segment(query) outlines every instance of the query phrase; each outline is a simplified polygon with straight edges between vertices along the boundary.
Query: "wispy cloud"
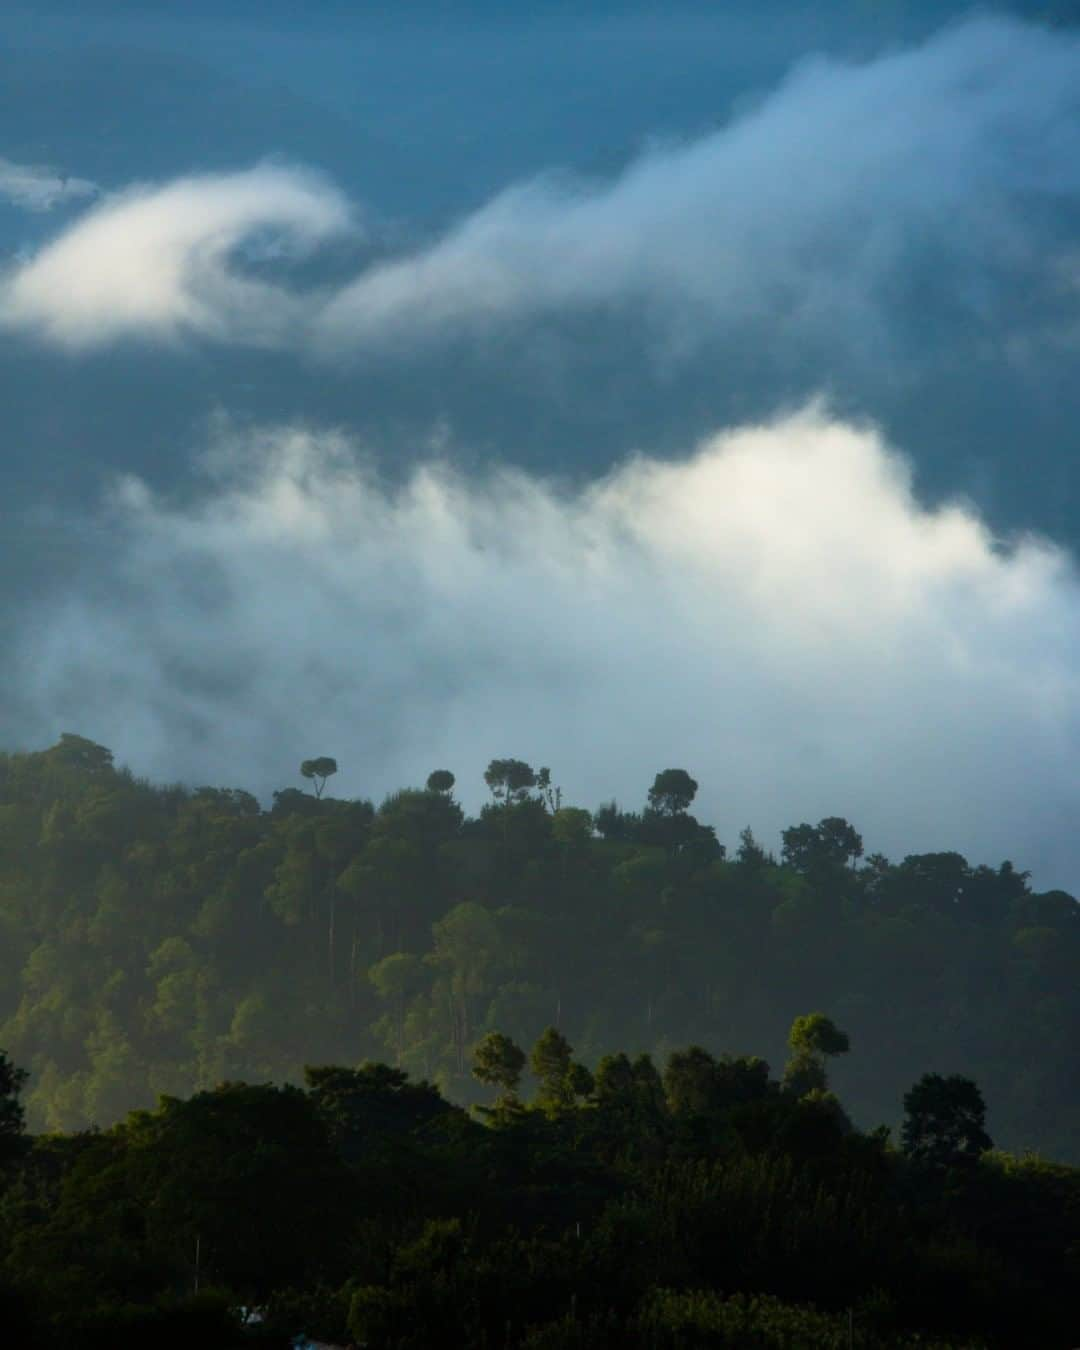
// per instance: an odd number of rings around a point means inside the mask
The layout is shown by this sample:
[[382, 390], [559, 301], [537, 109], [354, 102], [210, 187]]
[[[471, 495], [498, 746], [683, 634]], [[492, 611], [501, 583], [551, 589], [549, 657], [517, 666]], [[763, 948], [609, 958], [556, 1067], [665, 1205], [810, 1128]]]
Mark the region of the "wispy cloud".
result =
[[190, 334], [214, 340], [273, 346], [294, 340], [308, 303], [284, 287], [246, 275], [231, 264], [233, 252], [248, 236], [277, 232], [288, 237], [293, 248], [310, 248], [348, 227], [351, 213], [343, 197], [320, 177], [298, 170], [265, 165], [242, 173], [182, 179], [163, 186], [137, 187], [109, 196], [0, 284], [0, 323], [26, 329], [65, 347], [83, 348], [130, 336], [162, 341]]
[[0, 156], [0, 197], [20, 208], [34, 212], [47, 212], [57, 207], [96, 196], [99, 191], [98, 185], [89, 180], [62, 174], [51, 168], [38, 165], [21, 165]]
[[414, 358], [429, 346], [567, 316], [623, 314], [651, 351], [682, 357], [711, 341], [777, 347], [823, 371], [831, 361], [878, 369], [936, 359], [962, 334], [968, 349], [1036, 357], [1039, 345], [1076, 334], [1076, 293], [1060, 280], [1076, 257], [1072, 223], [1080, 200], [1080, 36], [988, 17], [950, 28], [924, 44], [857, 64], [818, 59], [802, 63], [780, 87], [709, 136], [652, 149], [614, 181], [584, 183], [552, 176], [516, 185], [418, 252], [367, 267], [350, 284], [300, 293], [246, 276], [238, 258], [244, 242], [264, 259], [283, 254], [267, 230], [311, 250], [345, 227], [350, 213], [341, 195], [323, 180], [279, 167], [139, 188], [107, 198], [7, 279], [0, 297], [1, 320], [72, 348], [130, 336], [158, 339], [184, 333], [234, 343], [290, 345], [349, 360], [377, 350]]
[[74, 579], [64, 603], [37, 613], [12, 640], [11, 702], [41, 737], [74, 728], [108, 743], [142, 772], [275, 788], [291, 782], [300, 759], [318, 751], [340, 758], [342, 792], [377, 794], [446, 764], [477, 789], [487, 756], [512, 753], [550, 764], [572, 799], [591, 806], [612, 792], [635, 803], [658, 767], [684, 763], [703, 784], [703, 811], [730, 841], [747, 821], [766, 835], [793, 821], [847, 813], [885, 851], [953, 848], [1036, 867], [1040, 881], [1075, 885], [1080, 853], [1071, 824], [1080, 809], [1073, 750], [1080, 717], [1080, 583], [1066, 555], [1032, 538], [1003, 549], [968, 508], [924, 509], [913, 495], [908, 467], [874, 432], [810, 411], [713, 436], [678, 464], [636, 458], [593, 485], [572, 492], [508, 471], [471, 482], [433, 463], [395, 489], [380, 483], [345, 436], [292, 428], [218, 437], [202, 499], [170, 503], [133, 479], [119, 488], [108, 527], [121, 544], [121, 560], [106, 582]]
[[1072, 246], [1069, 213], [1080, 201], [1080, 36], [990, 18], [954, 27], [919, 47], [858, 64], [808, 60], [759, 105], [702, 140], [654, 149], [612, 184], [541, 180], [507, 191], [426, 250], [367, 271], [334, 299], [320, 324], [328, 349], [451, 340], [463, 332], [535, 321], [544, 315], [625, 307], [660, 330], [667, 345], [690, 346], [713, 334], [761, 333], [792, 349], [810, 342], [821, 350], [879, 361], [908, 328], [927, 340], [921, 311], [976, 323], [988, 342], [1020, 289], [1030, 297], [1058, 294], [1057, 262]]

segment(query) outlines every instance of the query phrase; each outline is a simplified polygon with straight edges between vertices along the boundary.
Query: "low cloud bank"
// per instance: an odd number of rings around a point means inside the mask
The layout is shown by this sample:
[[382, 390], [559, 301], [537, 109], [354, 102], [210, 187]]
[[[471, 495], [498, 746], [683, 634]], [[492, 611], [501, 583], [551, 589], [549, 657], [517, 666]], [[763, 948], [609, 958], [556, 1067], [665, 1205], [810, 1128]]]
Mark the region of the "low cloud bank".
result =
[[108, 512], [120, 556], [110, 577], [72, 581], [68, 595], [15, 634], [10, 683], [23, 725], [46, 739], [67, 728], [100, 739], [142, 773], [271, 789], [295, 783], [299, 759], [330, 753], [340, 760], [339, 793], [374, 795], [451, 767], [469, 804], [479, 804], [485, 761], [508, 753], [551, 765], [569, 800], [591, 806], [611, 795], [637, 805], [657, 768], [683, 764], [703, 783], [699, 806], [730, 844], [746, 822], [772, 841], [786, 823], [847, 814], [873, 847], [898, 854], [948, 847], [1033, 868], [1041, 885], [1080, 886], [1079, 785], [1073, 750], [1080, 709], [1080, 584], [1067, 556], [1034, 538], [1001, 547], [963, 505], [927, 511], [913, 495], [908, 465], [869, 427], [841, 423], [816, 407], [773, 423], [716, 434], [677, 464], [640, 457], [575, 491], [510, 471], [471, 481], [434, 462], [396, 488], [382, 483], [348, 439], [335, 433], [280, 428], [242, 434], [221, 426], [203, 463], [206, 493], [185, 503], [157, 498], [137, 479], [120, 484]]

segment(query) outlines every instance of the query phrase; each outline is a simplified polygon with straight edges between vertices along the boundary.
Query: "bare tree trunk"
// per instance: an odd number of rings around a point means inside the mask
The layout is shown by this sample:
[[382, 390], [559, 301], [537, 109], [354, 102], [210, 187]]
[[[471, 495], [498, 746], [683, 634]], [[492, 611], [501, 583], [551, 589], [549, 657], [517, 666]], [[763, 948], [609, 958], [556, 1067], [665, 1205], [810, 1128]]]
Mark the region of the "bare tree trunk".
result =
[[336, 892], [332, 887], [330, 895], [330, 904], [328, 930], [328, 957], [329, 979], [331, 990], [335, 985], [335, 940], [336, 918]]

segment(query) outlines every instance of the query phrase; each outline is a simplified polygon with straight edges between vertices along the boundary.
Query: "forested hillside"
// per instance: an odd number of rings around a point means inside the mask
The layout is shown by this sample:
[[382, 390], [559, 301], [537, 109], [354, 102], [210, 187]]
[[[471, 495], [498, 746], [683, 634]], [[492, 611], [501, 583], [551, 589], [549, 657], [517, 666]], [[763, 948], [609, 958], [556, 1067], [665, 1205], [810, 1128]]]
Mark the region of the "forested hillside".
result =
[[550, 1023], [561, 1028], [588, 1066], [616, 1047], [659, 1055], [694, 1042], [716, 1053], [755, 1049], [777, 1062], [794, 1016], [821, 1006], [847, 1031], [852, 1046], [831, 1074], [849, 1112], [862, 1127], [898, 1122], [903, 1093], [924, 1071], [964, 1074], [978, 1081], [990, 1106], [989, 1129], [1001, 1146], [1080, 1161], [1080, 1090], [1074, 1059], [1080, 1036], [1080, 908], [1065, 892], [1035, 893], [1013, 864], [976, 865], [951, 852], [888, 860], [870, 852], [847, 821], [831, 819], [786, 830], [779, 858], [767, 855], [735, 820], [719, 828], [738, 843], [726, 852], [714, 830], [690, 814], [696, 785], [684, 770], [661, 770], [638, 810], [564, 804], [550, 774], [513, 760], [493, 761], [487, 776], [492, 799], [474, 819], [463, 815], [448, 770], [377, 805], [327, 795], [333, 761], [308, 761], [304, 788], [283, 788], [268, 811], [241, 789], [155, 787], [114, 766], [109, 750], [70, 734], [48, 751], [0, 756], [0, 1045], [31, 1074], [24, 1094], [32, 1130], [108, 1125], [132, 1108], [231, 1080], [301, 1081], [304, 1063], [383, 1059], [436, 1082], [453, 1100], [477, 1100], [470, 1055], [480, 1038], [496, 1029], [527, 1045]]

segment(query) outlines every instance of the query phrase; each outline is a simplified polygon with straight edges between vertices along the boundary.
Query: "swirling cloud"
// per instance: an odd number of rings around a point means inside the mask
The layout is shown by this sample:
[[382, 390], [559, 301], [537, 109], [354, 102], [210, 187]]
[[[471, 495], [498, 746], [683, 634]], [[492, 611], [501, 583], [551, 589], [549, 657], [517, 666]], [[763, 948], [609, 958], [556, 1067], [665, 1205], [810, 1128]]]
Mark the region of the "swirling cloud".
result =
[[276, 346], [295, 339], [310, 302], [279, 285], [248, 275], [236, 266], [235, 251], [247, 238], [265, 231], [286, 235], [299, 248], [310, 248], [348, 227], [351, 212], [342, 196], [322, 179], [295, 169], [266, 166], [240, 173], [182, 179], [163, 186], [136, 187], [107, 197], [26, 263], [9, 274], [0, 287], [0, 323], [29, 330], [68, 348], [87, 348], [125, 337], [171, 340], [189, 334], [215, 340]]

